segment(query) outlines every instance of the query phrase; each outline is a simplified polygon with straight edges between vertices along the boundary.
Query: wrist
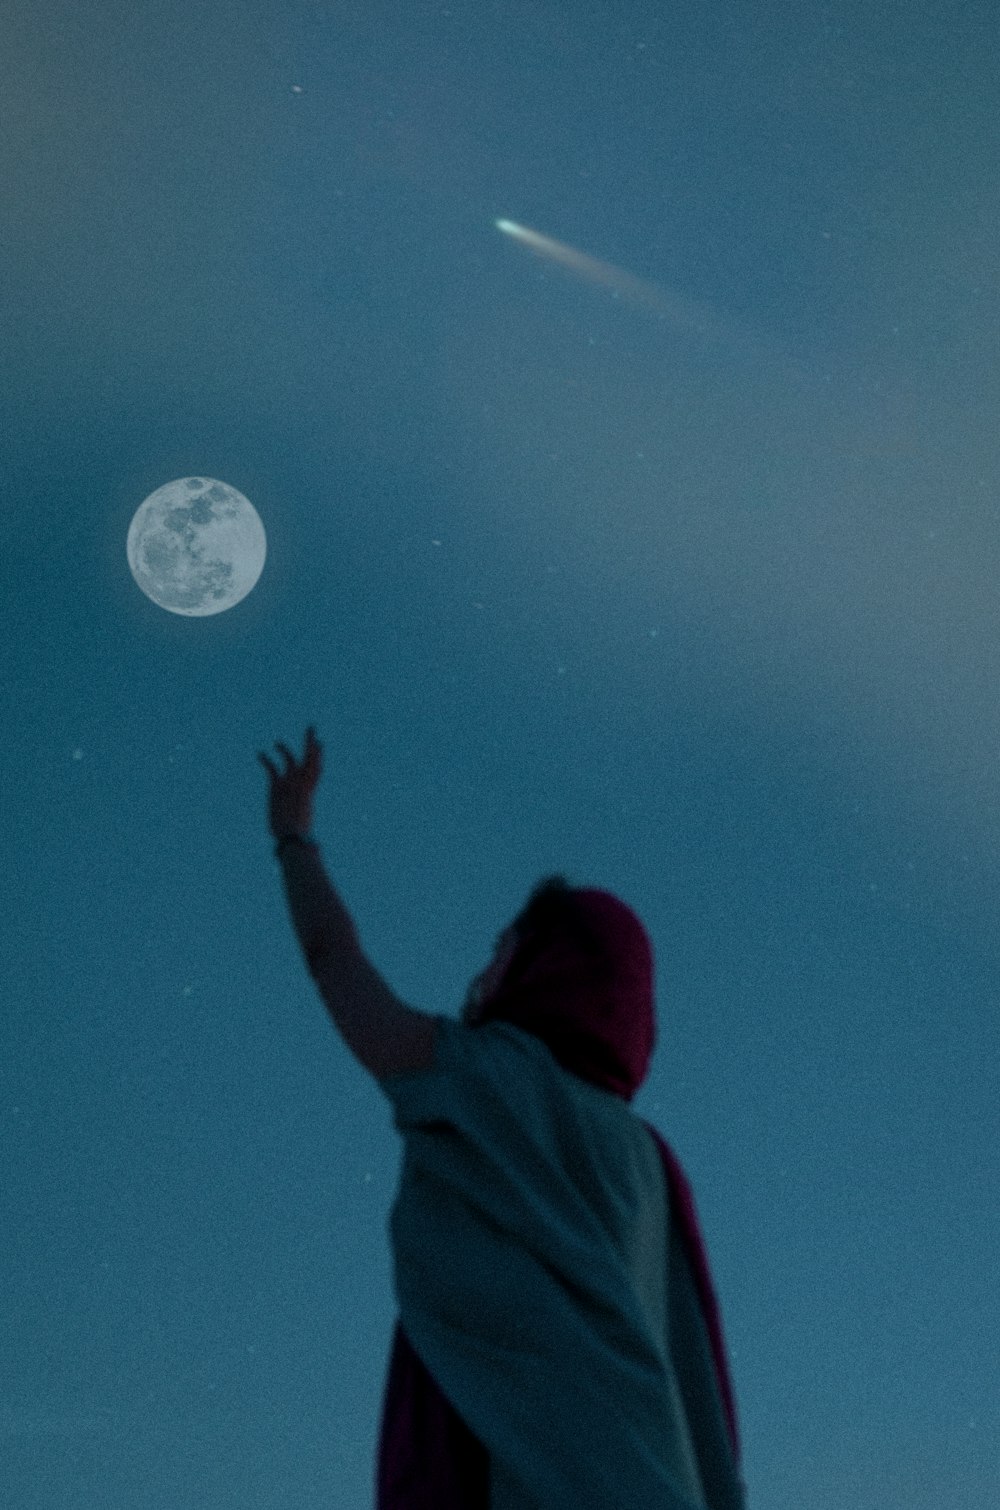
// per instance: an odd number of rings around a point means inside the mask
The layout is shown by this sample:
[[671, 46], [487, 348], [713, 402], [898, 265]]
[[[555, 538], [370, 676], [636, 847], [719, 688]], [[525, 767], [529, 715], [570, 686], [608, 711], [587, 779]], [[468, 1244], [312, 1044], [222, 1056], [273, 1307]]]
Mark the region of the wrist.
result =
[[280, 859], [284, 851], [287, 847], [300, 845], [315, 846], [317, 841], [310, 835], [297, 830], [291, 830], [277, 837], [274, 849], [275, 856]]

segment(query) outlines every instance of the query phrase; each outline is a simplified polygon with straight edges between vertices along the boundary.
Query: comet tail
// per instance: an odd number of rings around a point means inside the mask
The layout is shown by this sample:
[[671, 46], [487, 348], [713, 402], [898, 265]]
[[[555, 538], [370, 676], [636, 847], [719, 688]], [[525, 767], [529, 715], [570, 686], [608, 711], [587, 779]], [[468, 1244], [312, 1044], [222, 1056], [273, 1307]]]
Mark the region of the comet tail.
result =
[[613, 295], [650, 310], [666, 318], [672, 323], [707, 334], [717, 331], [718, 322], [710, 310], [638, 277], [615, 265], [592, 257], [567, 244], [506, 218], [497, 218], [494, 223], [497, 229], [537, 254], [554, 262], [582, 278], [610, 290]]

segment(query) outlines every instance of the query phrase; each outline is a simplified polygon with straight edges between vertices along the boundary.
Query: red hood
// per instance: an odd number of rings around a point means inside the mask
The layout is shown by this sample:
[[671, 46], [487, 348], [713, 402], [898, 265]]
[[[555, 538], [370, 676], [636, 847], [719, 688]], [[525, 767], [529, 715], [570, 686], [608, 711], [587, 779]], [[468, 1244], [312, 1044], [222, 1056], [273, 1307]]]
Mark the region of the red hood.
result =
[[596, 957], [567, 930], [528, 934], [519, 944], [496, 990], [482, 1005], [480, 1021], [503, 1019], [542, 1038], [563, 1068], [630, 1101], [645, 1078], [655, 1042], [652, 948], [644, 927], [633, 911], [610, 893], [594, 889], [574, 888], [571, 893], [581, 918], [599, 950]]

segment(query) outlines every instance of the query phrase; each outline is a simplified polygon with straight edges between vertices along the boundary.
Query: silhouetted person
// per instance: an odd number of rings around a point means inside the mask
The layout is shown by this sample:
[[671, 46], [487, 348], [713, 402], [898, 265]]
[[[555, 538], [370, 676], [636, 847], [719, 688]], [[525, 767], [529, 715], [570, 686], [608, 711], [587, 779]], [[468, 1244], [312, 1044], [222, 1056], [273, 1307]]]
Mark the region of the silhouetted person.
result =
[[309, 834], [322, 751], [311, 728], [301, 763], [281, 744], [282, 770], [261, 754], [270, 778], [270, 820], [295, 928], [317, 987], [345, 1042], [387, 1095], [405, 1144], [400, 1186], [390, 1222], [399, 1317], [393, 1341], [383, 1412], [377, 1476], [377, 1510], [739, 1510], [744, 1504], [735, 1409], [715, 1297], [689, 1186], [670, 1147], [627, 1105], [647, 1073], [655, 1039], [652, 954], [646, 931], [631, 909], [604, 891], [571, 887], [558, 876], [542, 883], [498, 940], [493, 960], [473, 982], [459, 1020], [414, 1011], [397, 998], [367, 958]]

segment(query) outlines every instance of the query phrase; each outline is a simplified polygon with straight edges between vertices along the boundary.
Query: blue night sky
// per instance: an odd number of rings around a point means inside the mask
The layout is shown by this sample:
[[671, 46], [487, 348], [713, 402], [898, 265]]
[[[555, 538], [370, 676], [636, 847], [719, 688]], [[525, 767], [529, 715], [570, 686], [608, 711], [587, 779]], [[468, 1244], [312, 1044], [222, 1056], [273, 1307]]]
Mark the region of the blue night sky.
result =
[[[994, 0], [735, 4], [514, 0], [485, 3], [52, 0], [2, 8], [0, 328], [4, 902], [2, 910], [0, 1473], [9, 1510], [357, 1510], [371, 1506], [374, 1451], [394, 1310], [386, 1226], [402, 1153], [388, 1104], [330, 1027], [287, 923], [256, 751], [316, 724], [327, 755], [315, 822], [327, 864], [380, 971], [413, 1006], [453, 1014], [498, 932], [546, 872], [617, 891], [643, 915], [658, 954], [659, 1049], [636, 1106], [676, 1147], [695, 1188], [729, 1340], [753, 1510], [986, 1510], [1000, 1502], [998, 1015], [1000, 836], [999, 55]], [[268, 562], [256, 589], [228, 613], [184, 619], [145, 599], [129, 575], [124, 539], [135, 508], [155, 487], [190, 474], [224, 479], [251, 498], [268, 532]], [[687, 320], [634, 305], [503, 238], [494, 218], [520, 221], [648, 281], [704, 316]]]

